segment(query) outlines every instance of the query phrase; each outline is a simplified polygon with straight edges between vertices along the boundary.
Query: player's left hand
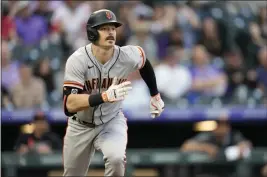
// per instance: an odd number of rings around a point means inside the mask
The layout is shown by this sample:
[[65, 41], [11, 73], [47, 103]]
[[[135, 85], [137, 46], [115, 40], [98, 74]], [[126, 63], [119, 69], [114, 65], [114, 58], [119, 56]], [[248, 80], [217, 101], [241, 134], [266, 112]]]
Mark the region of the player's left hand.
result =
[[154, 118], [159, 117], [163, 111], [164, 109], [164, 103], [162, 99], [161, 98], [160, 94], [158, 92], [158, 94], [152, 97], [151, 96], [150, 105], [150, 109], [151, 117]]

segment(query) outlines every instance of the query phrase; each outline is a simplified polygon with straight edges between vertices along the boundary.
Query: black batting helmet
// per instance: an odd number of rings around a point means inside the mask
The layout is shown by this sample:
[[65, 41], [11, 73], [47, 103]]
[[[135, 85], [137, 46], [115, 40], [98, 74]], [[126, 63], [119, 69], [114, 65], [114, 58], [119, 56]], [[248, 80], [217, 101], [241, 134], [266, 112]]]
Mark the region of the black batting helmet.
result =
[[103, 10], [99, 10], [92, 13], [89, 18], [87, 24], [87, 35], [88, 39], [92, 42], [97, 41], [99, 37], [99, 34], [97, 30], [97, 27], [104, 24], [114, 24], [116, 28], [122, 25], [122, 23], [118, 22], [115, 15], [112, 11], [105, 9], [101, 9]]

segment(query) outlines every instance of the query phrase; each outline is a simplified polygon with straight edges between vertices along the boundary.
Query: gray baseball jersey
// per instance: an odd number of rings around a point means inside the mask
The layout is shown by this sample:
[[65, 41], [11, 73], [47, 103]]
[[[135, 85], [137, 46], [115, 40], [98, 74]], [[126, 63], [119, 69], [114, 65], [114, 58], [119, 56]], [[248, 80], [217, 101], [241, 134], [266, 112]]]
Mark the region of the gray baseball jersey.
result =
[[[96, 149], [102, 152], [105, 163], [105, 172], [104, 176], [123, 176], [125, 171], [126, 152], [127, 140], [127, 125], [126, 120], [121, 110], [122, 102], [115, 102], [113, 103], [104, 103], [97, 107], [93, 108], [88, 108], [83, 111], [77, 112], [74, 116], [80, 120], [98, 125], [94, 128], [88, 127], [75, 120], [70, 117], [66, 133], [64, 140], [63, 154], [64, 172], [63, 176], [83, 176], [87, 175], [88, 167]], [[73, 94], [78, 92], [75, 88], [81, 89], [90, 94], [101, 92], [107, 90], [112, 83], [114, 76], [118, 77], [120, 83], [127, 80], [128, 74], [143, 67], [146, 59], [145, 54], [142, 48], [137, 46], [125, 46], [123, 47], [115, 46], [115, 50], [112, 58], [104, 65], [98, 62], [91, 52], [91, 44], [87, 45], [87, 46], [80, 48], [70, 56], [66, 63], [64, 82], [64, 86], [76, 87], [72, 90]]]
[[[128, 75], [132, 72], [143, 67], [146, 58], [145, 53], [141, 47], [128, 45], [129, 46], [120, 47], [115, 45], [115, 50], [112, 58], [108, 62], [103, 65], [96, 59], [92, 53], [91, 44], [80, 48], [71, 55], [68, 59], [66, 63], [65, 75], [64, 80], [64, 86], [76, 87], [80, 89], [83, 89], [90, 94], [98, 93], [107, 90], [112, 83], [113, 78], [117, 77], [120, 83], [127, 80]], [[109, 121], [111, 119], [120, 111], [122, 104], [120, 101], [115, 103], [104, 103], [97, 107], [93, 108], [89, 108], [83, 111], [77, 112], [76, 116], [81, 120], [99, 125]]]

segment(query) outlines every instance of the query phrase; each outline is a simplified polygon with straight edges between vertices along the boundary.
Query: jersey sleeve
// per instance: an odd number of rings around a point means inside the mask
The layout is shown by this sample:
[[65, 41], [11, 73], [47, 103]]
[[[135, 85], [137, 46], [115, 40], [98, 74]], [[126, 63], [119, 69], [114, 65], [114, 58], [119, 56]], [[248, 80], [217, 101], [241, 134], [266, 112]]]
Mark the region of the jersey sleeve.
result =
[[69, 112], [66, 105], [68, 96], [71, 94], [77, 94], [82, 93], [84, 86], [85, 67], [86, 65], [82, 62], [81, 58], [76, 57], [72, 55], [73, 56], [70, 56], [66, 63], [65, 70], [64, 78], [63, 91], [63, 102], [64, 112], [66, 116], [71, 116], [75, 114], [76, 113], [73, 113]]
[[85, 67], [85, 66], [80, 59], [74, 56], [69, 56], [71, 57], [67, 60], [65, 68], [64, 81], [64, 87], [72, 87], [80, 89], [83, 89], [84, 85]]
[[129, 51], [130, 57], [134, 65], [134, 69], [137, 70], [143, 68], [144, 65], [146, 60], [146, 55], [142, 47], [138, 46], [129, 46]]

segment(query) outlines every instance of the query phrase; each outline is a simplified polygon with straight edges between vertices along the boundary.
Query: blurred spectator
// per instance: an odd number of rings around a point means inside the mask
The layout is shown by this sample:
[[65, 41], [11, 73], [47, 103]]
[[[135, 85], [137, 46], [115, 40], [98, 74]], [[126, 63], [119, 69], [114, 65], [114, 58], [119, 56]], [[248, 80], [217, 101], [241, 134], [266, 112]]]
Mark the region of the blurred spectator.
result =
[[184, 43], [183, 32], [181, 28], [177, 27], [176, 27], [172, 29], [169, 34], [170, 34], [169, 37], [169, 45], [172, 46], [177, 47], [175, 48], [182, 49], [184, 47]]
[[[51, 154], [57, 151], [61, 151], [62, 149], [62, 139], [56, 134], [50, 130], [49, 123], [48, 123], [46, 115], [45, 116], [43, 112], [37, 112], [34, 116], [32, 122], [31, 122], [33, 126], [33, 131], [31, 132], [21, 133], [15, 143], [14, 149], [17, 153], [22, 155], [27, 154], [35, 155], [42, 154]], [[26, 168], [25, 170], [21, 169], [20, 169], [18, 173], [18, 177], [38, 176], [39, 177], [47, 177], [50, 170], [46, 168], [41, 168], [35, 167], [37, 168]], [[39, 159], [39, 156], [32, 156], [37, 158], [33, 159], [38, 163]]]
[[[66, 51], [66, 55], [69, 55], [72, 51], [77, 49], [87, 44], [88, 40], [86, 34], [86, 24], [89, 16], [91, 12], [91, 7], [90, 7], [88, 2], [70, 0], [68, 1], [64, 1], [64, 3], [58, 8], [54, 11], [51, 21], [53, 28], [53, 32], [54, 32], [61, 37], [64, 47], [63, 45], [63, 50]], [[75, 22], [75, 25], [72, 23]]]
[[153, 10], [154, 8], [154, 13], [152, 19], [152, 23], [150, 27], [152, 33], [156, 34], [159, 33], [167, 31], [169, 31], [173, 28], [175, 24], [176, 10], [174, 6], [168, 2], [156, 2], [154, 5]]
[[244, 64], [247, 70], [246, 79], [247, 77], [246, 84], [250, 90], [255, 88], [257, 87], [257, 83], [256, 81], [257, 77], [256, 69], [259, 65], [259, 61], [257, 57], [257, 54], [260, 48], [264, 45], [264, 41], [261, 35], [261, 33], [258, 24], [252, 21], [249, 25], [249, 33], [242, 32], [238, 33], [236, 37], [236, 41], [242, 52], [242, 53], [244, 60]]
[[46, 20], [41, 16], [34, 15], [31, 9], [30, 8], [30, 2], [28, 1], [21, 1], [17, 3], [17, 11], [15, 21], [18, 35], [23, 46], [24, 45], [30, 45], [30, 46], [34, 45], [39, 44], [40, 41], [47, 36], [48, 32], [48, 25]]
[[126, 109], [131, 110], [137, 108], [141, 108], [148, 105], [146, 104], [149, 102], [150, 98], [149, 90], [148, 90], [146, 85], [144, 81], [142, 79], [139, 72], [137, 71], [135, 72], [134, 72], [129, 76], [128, 80], [131, 81], [133, 89], [130, 92], [123, 102], [123, 107]]
[[53, 75], [53, 71], [51, 69], [50, 64], [51, 66], [50, 59], [46, 57], [47, 58], [41, 59], [39, 60], [36, 69], [35, 67], [34, 75], [41, 78], [45, 83], [45, 85], [47, 93], [50, 93], [54, 91], [55, 87], [54, 79]]
[[[217, 126], [215, 130], [198, 134], [194, 137], [184, 142], [181, 148], [181, 151], [186, 152], [203, 152], [208, 154], [212, 158], [218, 158], [224, 156], [226, 160], [231, 161], [240, 159], [248, 157], [252, 146], [251, 142], [244, 137], [241, 133], [232, 129], [230, 124], [227, 119], [223, 118], [219, 118], [217, 122]], [[214, 168], [216, 167], [210, 168], [211, 167], [206, 168], [202, 167], [197, 173], [204, 174], [212, 174], [224, 177], [229, 175], [233, 172], [228, 169], [224, 168]]]
[[147, 22], [143, 21], [144, 22], [139, 22], [138, 26], [135, 26], [134, 30], [134, 34], [131, 36], [130, 37], [127, 42], [126, 45], [134, 45], [141, 46], [144, 50], [148, 59], [151, 61], [152, 65], [156, 64], [158, 61], [158, 55], [157, 57], [158, 48], [157, 43], [154, 37], [149, 31], [149, 25]]
[[258, 53], [258, 55], [259, 61], [261, 65], [257, 70], [257, 78], [258, 86], [265, 95], [266, 97], [267, 95], [267, 46], [263, 47], [262, 47]]
[[226, 90], [227, 86], [227, 78], [224, 72], [221, 71], [216, 68], [209, 63], [209, 57], [207, 52], [204, 46], [197, 45], [193, 50], [192, 55], [192, 60], [193, 64], [191, 68], [191, 72], [193, 80], [191, 91], [189, 97], [193, 102], [198, 101], [199, 98], [204, 97], [204, 98], [209, 99], [213, 97], [218, 97], [223, 96]]
[[236, 49], [232, 51], [225, 56], [225, 71], [227, 75], [228, 81], [228, 87], [227, 92], [225, 98], [228, 101], [233, 101], [234, 95], [237, 91], [239, 87], [245, 85], [246, 77], [246, 69], [243, 64], [243, 60], [242, 56], [238, 51], [237, 49]]
[[257, 17], [257, 21], [259, 25], [261, 32], [262, 36], [265, 40], [266, 43], [267, 41], [267, 22], [266, 24], [267, 18], [267, 8], [266, 6], [262, 6], [261, 8], [260, 6]]
[[13, 109], [13, 106], [11, 98], [9, 93], [8, 92], [8, 91], [5, 87], [1, 86], [1, 108], [3, 108], [9, 110]]
[[176, 49], [174, 48], [169, 47], [167, 51], [167, 53], [166, 57], [163, 62], [159, 65], [155, 67], [155, 72], [157, 80], [159, 92], [160, 90], [162, 97], [163, 101], [164, 99], [165, 104], [173, 105], [177, 104], [179, 98], [183, 97], [188, 91], [190, 89], [192, 80], [191, 81], [191, 76], [190, 72], [188, 68], [179, 64], [180, 56], [176, 53]]
[[118, 29], [117, 27], [116, 36], [116, 45], [121, 46], [125, 46], [125, 45], [127, 41], [127, 30], [128, 30], [126, 25], [124, 25], [120, 26]]
[[11, 41], [15, 41], [17, 38], [16, 28], [14, 20], [10, 15], [9, 8], [8, 4], [6, 3], [7, 4], [3, 4], [1, 14], [1, 36], [3, 40]]
[[47, 57], [43, 59], [41, 59], [39, 60], [37, 65], [35, 69], [34, 70], [34, 74], [35, 76], [40, 78], [44, 81], [45, 85], [45, 87], [47, 98], [48, 103], [51, 105], [53, 104], [53, 100], [54, 100], [53, 96], [56, 91], [55, 88], [56, 90], [55, 82], [54, 73], [51, 68], [51, 62], [49, 58]]
[[62, 140], [54, 133], [49, 129], [49, 125], [47, 121], [47, 117], [41, 112], [39, 112], [34, 115], [33, 120], [34, 129], [32, 133], [24, 133], [19, 136], [16, 142], [15, 147], [16, 152], [22, 154], [32, 152], [48, 154], [48, 153], [52, 153], [57, 150], [62, 150]]
[[131, 1], [130, 3], [129, 1], [129, 6], [131, 6], [131, 10], [129, 16], [126, 18], [128, 18], [128, 22], [130, 26], [131, 29], [134, 29], [136, 25], [138, 25], [140, 21], [148, 21], [150, 22], [152, 18], [154, 13], [154, 9], [151, 7], [147, 5], [141, 1]]
[[[124, 24], [125, 25], [129, 25], [127, 24], [131, 22], [129, 20], [130, 16], [129, 18], [131, 11], [131, 7], [129, 3], [128, 2], [126, 3], [121, 2], [118, 10], [118, 14], [117, 16], [118, 20]], [[116, 4], [117, 7], [118, 3], [117, 2], [113, 3]]]
[[88, 2], [90, 3], [90, 7], [92, 12], [95, 11], [102, 9], [105, 9], [107, 6], [108, 2], [106, 1], [90, 1], [92, 2]]
[[[191, 57], [187, 54], [191, 53], [191, 51], [186, 49], [185, 46], [185, 39], [183, 29], [177, 26], [170, 31], [168, 37], [167, 36], [168, 44], [167, 46], [171, 46], [173, 47], [178, 51], [179, 51], [180, 60], [184, 60], [181, 62], [185, 62], [184, 61], [188, 63], [188, 61], [190, 58]], [[163, 50], [164, 52], [164, 49], [161, 45], [161, 50], [159, 51], [161, 54]]]
[[204, 18], [202, 30], [199, 39], [198, 44], [204, 45], [209, 53], [213, 56], [223, 56], [224, 52], [226, 51], [225, 44], [223, 37], [223, 36], [220, 35], [219, 26], [217, 22], [213, 19], [210, 17]]
[[248, 45], [246, 49], [247, 49], [247, 53], [245, 53], [246, 65], [248, 69], [254, 69], [259, 66], [259, 62], [257, 59], [257, 53], [260, 48], [264, 45], [265, 45], [265, 43], [261, 35], [261, 32], [258, 24], [254, 22], [251, 22], [249, 25], [249, 41]]
[[29, 63], [23, 63], [22, 65], [21, 63], [19, 70], [20, 74], [20, 81], [11, 91], [12, 98], [15, 106], [18, 109], [29, 108], [27, 109], [35, 108], [39, 108], [45, 103], [46, 99], [46, 92], [45, 85], [44, 81], [40, 79], [33, 76], [32, 71], [32, 65], [31, 67]]
[[194, 44], [195, 44], [199, 34], [198, 33], [201, 27], [200, 19], [199, 17], [194, 10], [194, 9], [184, 4], [184, 2], [176, 2], [178, 3], [177, 7], [177, 11], [176, 16], [178, 25], [179, 25], [183, 32], [183, 36], [184, 46], [186, 48], [192, 48]]
[[237, 156], [239, 158], [244, 158], [242, 157], [247, 155], [246, 154], [247, 150], [251, 148], [251, 144], [249, 140], [245, 139], [243, 135], [239, 132], [232, 129], [230, 124], [227, 120], [223, 118], [219, 118], [217, 122], [217, 128], [214, 130], [209, 132], [201, 133], [192, 138], [188, 140], [182, 145], [181, 150], [186, 152], [193, 151], [198, 152], [198, 151], [207, 153], [210, 157], [215, 158], [218, 154], [220, 150], [226, 150], [226, 148], [232, 146], [236, 146], [239, 150]]
[[33, 13], [33, 14], [37, 16], [41, 16], [45, 19], [48, 26], [48, 29], [51, 30], [51, 20], [53, 13], [53, 12], [49, 5], [49, 1], [38, 1], [37, 4], [37, 6]]
[[167, 32], [163, 32], [157, 35], [156, 38], [159, 50], [157, 52], [158, 55], [160, 60], [164, 60], [163, 59], [167, 54], [167, 49], [170, 45], [171, 46], [175, 48], [179, 51], [184, 50], [184, 43], [183, 32], [180, 27], [175, 26], [171, 31]]
[[3, 87], [4, 87], [10, 92], [11, 89], [19, 82], [20, 78], [19, 79], [18, 63], [14, 61], [11, 60], [11, 51], [7, 41], [3, 40], [2, 39], [1, 54], [1, 70], [2, 78], [1, 83]]

